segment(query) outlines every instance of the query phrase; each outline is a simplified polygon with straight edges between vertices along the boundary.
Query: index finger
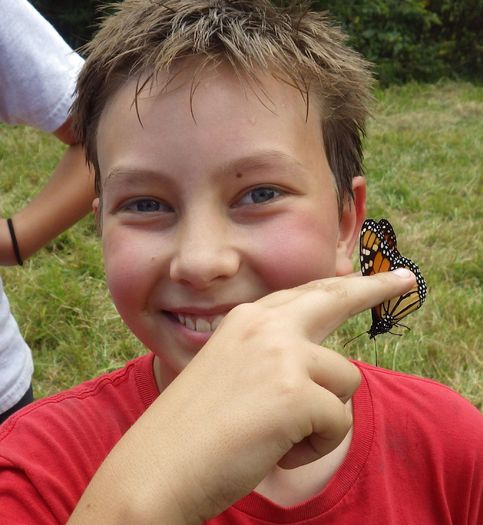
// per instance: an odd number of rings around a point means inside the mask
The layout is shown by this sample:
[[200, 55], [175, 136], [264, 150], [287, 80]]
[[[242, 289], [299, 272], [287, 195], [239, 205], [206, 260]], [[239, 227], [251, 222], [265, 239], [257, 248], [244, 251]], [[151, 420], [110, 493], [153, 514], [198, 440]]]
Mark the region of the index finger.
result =
[[369, 276], [358, 276], [354, 275], [317, 280], [300, 286], [291, 290], [284, 291], [284, 299], [276, 294], [272, 294], [280, 307], [290, 309], [290, 313], [286, 314], [287, 322], [290, 318], [313, 342], [320, 342], [350, 317], [362, 311], [377, 305], [388, 299], [404, 294], [415, 285], [415, 275], [405, 268], [400, 268], [395, 271], [380, 273]]

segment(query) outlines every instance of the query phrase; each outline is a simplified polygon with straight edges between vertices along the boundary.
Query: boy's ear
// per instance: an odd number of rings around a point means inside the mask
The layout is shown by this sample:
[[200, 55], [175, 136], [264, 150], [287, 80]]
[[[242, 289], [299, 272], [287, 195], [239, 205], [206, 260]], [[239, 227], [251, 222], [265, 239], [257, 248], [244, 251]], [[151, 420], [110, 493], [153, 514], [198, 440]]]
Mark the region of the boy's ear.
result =
[[358, 176], [353, 178], [352, 185], [354, 197], [353, 201], [349, 195], [345, 196], [342, 214], [339, 225], [339, 236], [336, 255], [336, 275], [341, 276], [353, 272], [352, 256], [354, 248], [359, 238], [360, 230], [366, 214], [366, 185], [364, 177]]

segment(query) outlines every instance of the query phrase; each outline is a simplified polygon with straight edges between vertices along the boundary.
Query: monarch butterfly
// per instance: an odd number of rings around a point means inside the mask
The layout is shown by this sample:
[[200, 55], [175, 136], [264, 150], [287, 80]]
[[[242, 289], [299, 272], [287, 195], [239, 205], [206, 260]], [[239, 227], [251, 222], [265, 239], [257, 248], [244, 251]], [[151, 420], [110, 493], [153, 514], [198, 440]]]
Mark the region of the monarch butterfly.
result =
[[416, 283], [414, 287], [403, 295], [390, 299], [372, 308], [372, 325], [367, 332], [372, 340], [378, 335], [389, 332], [395, 326], [405, 326], [399, 323], [404, 317], [421, 307], [427, 295], [427, 289], [425, 281], [417, 265], [409, 259], [401, 255], [397, 248], [397, 242], [396, 235], [389, 221], [382, 219], [378, 222], [368, 218], [363, 224], [360, 236], [360, 255], [361, 271], [363, 275], [371, 275], [376, 273], [385, 272], [404, 267], [413, 272], [416, 277]]

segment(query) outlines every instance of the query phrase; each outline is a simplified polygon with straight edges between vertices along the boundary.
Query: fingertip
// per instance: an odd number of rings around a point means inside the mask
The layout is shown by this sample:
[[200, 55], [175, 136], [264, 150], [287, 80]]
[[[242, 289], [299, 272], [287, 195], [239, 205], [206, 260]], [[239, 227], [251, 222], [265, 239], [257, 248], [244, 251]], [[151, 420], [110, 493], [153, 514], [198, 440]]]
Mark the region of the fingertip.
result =
[[406, 279], [411, 278], [415, 278], [414, 273], [409, 270], [406, 268], [398, 268], [391, 272], [391, 273], [398, 276], [398, 277]]

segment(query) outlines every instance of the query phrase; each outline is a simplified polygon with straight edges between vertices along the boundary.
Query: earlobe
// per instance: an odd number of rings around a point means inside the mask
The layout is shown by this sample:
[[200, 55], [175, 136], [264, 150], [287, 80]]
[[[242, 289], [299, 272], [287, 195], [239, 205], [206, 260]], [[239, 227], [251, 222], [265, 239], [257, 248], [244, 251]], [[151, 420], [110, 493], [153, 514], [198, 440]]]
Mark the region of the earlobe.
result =
[[92, 205], [92, 209], [95, 215], [97, 216], [98, 211], [99, 207], [99, 198], [97, 197], [93, 199]]
[[95, 216], [96, 224], [98, 232], [99, 233], [101, 233], [102, 227], [102, 217], [101, 219], [102, 204], [100, 200], [101, 199], [97, 197], [93, 200], [92, 205], [92, 209]]
[[347, 275], [353, 271], [352, 256], [353, 252], [358, 240], [361, 227], [366, 215], [366, 186], [365, 179], [361, 176], [353, 178], [352, 184], [354, 199], [347, 195], [344, 198], [344, 205], [339, 224], [339, 238], [337, 246], [336, 261], [336, 275]]

